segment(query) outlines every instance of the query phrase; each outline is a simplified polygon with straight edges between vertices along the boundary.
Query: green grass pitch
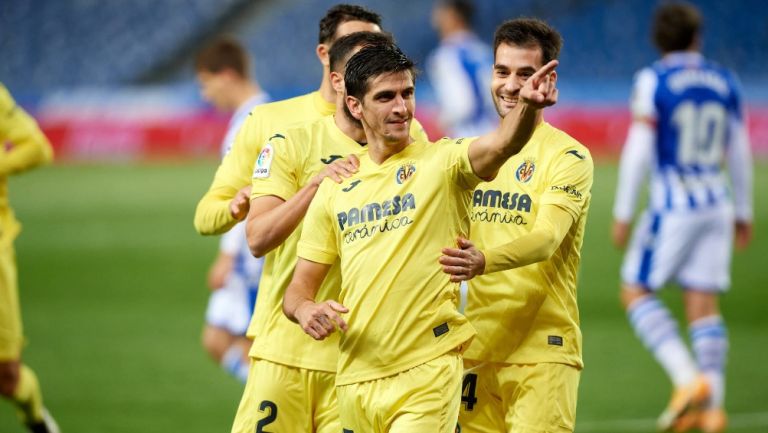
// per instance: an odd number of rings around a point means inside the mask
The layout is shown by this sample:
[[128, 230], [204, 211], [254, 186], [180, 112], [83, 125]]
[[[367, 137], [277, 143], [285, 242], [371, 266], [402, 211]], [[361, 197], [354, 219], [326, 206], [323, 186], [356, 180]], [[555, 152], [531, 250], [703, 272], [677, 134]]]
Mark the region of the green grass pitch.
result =
[[[240, 385], [208, 360], [198, 342], [208, 293], [203, 279], [216, 250], [216, 239], [197, 236], [191, 224], [195, 205], [212, 177], [214, 162], [131, 165], [69, 165], [49, 167], [11, 180], [11, 201], [25, 229], [16, 241], [25, 329], [29, 342], [23, 357], [39, 374], [47, 403], [66, 433], [147, 433], [176, 431], [208, 433], [229, 431], [240, 396]], [[585, 242], [579, 292], [586, 367], [582, 375], [576, 432], [652, 432], [654, 417], [663, 409], [670, 391], [666, 378], [633, 335], [618, 304], [618, 270], [621, 254], [611, 246], [608, 235], [616, 174], [615, 164], [600, 163], [596, 168], [592, 205]], [[751, 249], [734, 255], [732, 291], [722, 299], [731, 338], [727, 400], [734, 432], [768, 432], [768, 273], [764, 268], [768, 254], [768, 204], [764, 189], [768, 182], [768, 164], [756, 167], [756, 231]], [[0, 402], [0, 433], [21, 433], [11, 404]], [[664, 297], [680, 312], [678, 291], [668, 290]]]

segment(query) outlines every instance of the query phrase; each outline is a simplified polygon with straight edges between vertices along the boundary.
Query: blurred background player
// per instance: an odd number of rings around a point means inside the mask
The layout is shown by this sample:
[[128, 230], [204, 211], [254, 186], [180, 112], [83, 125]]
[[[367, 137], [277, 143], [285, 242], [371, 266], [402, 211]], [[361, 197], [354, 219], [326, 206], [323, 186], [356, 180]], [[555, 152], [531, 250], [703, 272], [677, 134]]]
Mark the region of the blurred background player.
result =
[[2, 83], [0, 84], [0, 208], [0, 395], [12, 401], [17, 407], [22, 421], [33, 433], [58, 433], [60, 429], [43, 405], [42, 395], [36, 374], [26, 365], [21, 362], [21, 354], [24, 341], [18, 293], [18, 283], [15, 254], [13, 243], [20, 230], [20, 225], [15, 218], [8, 200], [7, 177], [52, 161], [53, 154], [51, 145], [34, 120], [17, 104]]
[[496, 128], [498, 120], [494, 111], [492, 99], [488, 91], [493, 63], [492, 49], [472, 32], [471, 24], [474, 13], [474, 5], [472, 0], [436, 0], [432, 12], [432, 24], [439, 34], [440, 44], [430, 55], [427, 62], [428, 77], [434, 90], [439, 110], [439, 121], [441, 128], [449, 137], [466, 137], [482, 135]]
[[[699, 52], [701, 17], [695, 6], [685, 3], [663, 5], [657, 9], [653, 26], [653, 39], [663, 58], [636, 74], [631, 104], [633, 119], [622, 153], [614, 210], [613, 240], [619, 248], [626, 245], [638, 193], [647, 171], [651, 171], [648, 207], [636, 225], [622, 265], [622, 300], [631, 324], [639, 338], [664, 369], [675, 387], [670, 403], [657, 422], [660, 429], [681, 431], [697, 426], [706, 433], [721, 432], [727, 427], [724, 409], [725, 379], [724, 371], [728, 346], [727, 331], [719, 309], [718, 297], [730, 284], [730, 265], [734, 232], [737, 247], [743, 248], [750, 242], [752, 228], [752, 163], [739, 87], [733, 73], [702, 57]], [[654, 293], [670, 281], [676, 281], [682, 288], [693, 356], [682, 339], [673, 315]], [[723, 166], [726, 160], [733, 190], [728, 188]]]
[[[208, 273], [208, 285], [213, 292], [210, 297], [206, 314], [206, 322], [202, 337], [202, 344], [212, 358], [221, 364], [224, 369], [244, 383], [248, 373], [250, 341], [245, 336], [253, 311], [264, 259], [253, 258], [248, 248], [244, 224], [238, 224], [221, 237], [219, 252]], [[195, 63], [196, 74], [203, 98], [222, 112], [233, 113], [221, 149], [222, 158], [229, 152], [240, 127], [254, 107], [269, 101], [269, 97], [260, 87], [257, 81], [251, 78], [249, 56], [239, 42], [230, 38], [221, 38], [209, 44], [198, 53]]]
[[[473, 243], [460, 238], [458, 248], [445, 248], [441, 262], [454, 281], [469, 281], [469, 295], [465, 313], [478, 333], [465, 354], [465, 371], [459, 422], [462, 432], [572, 432], [575, 426], [577, 394], [582, 366], [582, 341], [576, 291], [582, 246], [593, 181], [593, 163], [588, 149], [577, 141], [544, 121], [542, 111], [537, 115], [535, 132], [523, 149], [504, 164], [493, 181], [480, 183], [475, 189], [470, 233]], [[560, 33], [542, 21], [534, 19], [517, 19], [503, 23], [494, 34], [495, 62], [491, 91], [499, 117], [504, 118], [518, 102], [520, 90], [528, 77], [545, 64], [558, 57], [562, 44]]]

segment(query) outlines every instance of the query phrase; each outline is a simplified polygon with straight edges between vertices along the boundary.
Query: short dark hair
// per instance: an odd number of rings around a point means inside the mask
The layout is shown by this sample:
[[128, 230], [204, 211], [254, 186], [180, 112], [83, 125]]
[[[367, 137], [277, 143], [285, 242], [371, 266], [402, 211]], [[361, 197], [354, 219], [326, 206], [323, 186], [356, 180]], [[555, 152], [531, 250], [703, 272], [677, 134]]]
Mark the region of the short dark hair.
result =
[[656, 10], [653, 27], [653, 41], [659, 50], [663, 53], [682, 50], [686, 50], [692, 47], [696, 36], [699, 32], [702, 24], [702, 18], [698, 9], [694, 6], [688, 3], [681, 2], [679, 3], [672, 3], [661, 6]]
[[362, 100], [368, 89], [370, 79], [382, 74], [409, 71], [415, 80], [414, 64], [394, 43], [386, 45], [377, 45], [365, 47], [352, 56], [347, 62], [345, 74], [345, 85], [347, 94]]
[[494, 38], [494, 58], [500, 44], [504, 43], [521, 47], [538, 47], [542, 50], [543, 64], [558, 58], [563, 42], [563, 40], [559, 32], [545, 22], [535, 18], [519, 18], [504, 22], [497, 28]]
[[394, 44], [394, 40], [391, 34], [387, 33], [369, 32], [366, 31], [362, 32], [357, 32], [343, 36], [335, 41], [329, 51], [329, 61], [330, 71], [339, 72], [348, 60], [355, 48], [380, 45]]
[[221, 37], [205, 46], [197, 55], [195, 61], [195, 70], [199, 72], [206, 72], [217, 73], [229, 68], [234, 71], [243, 78], [248, 78], [250, 74], [249, 56], [245, 48], [236, 40], [230, 37]]
[[459, 17], [468, 25], [471, 24], [473, 17], [474, 19], [475, 9], [474, 2], [470, 0], [438, 0], [437, 6], [451, 9], [456, 12]]
[[338, 4], [329, 9], [324, 17], [320, 20], [318, 41], [322, 44], [334, 41], [338, 27], [345, 22], [354, 21], [359, 21], [366, 22], [381, 26], [381, 19], [380, 15], [370, 10], [358, 5], [342, 4]]

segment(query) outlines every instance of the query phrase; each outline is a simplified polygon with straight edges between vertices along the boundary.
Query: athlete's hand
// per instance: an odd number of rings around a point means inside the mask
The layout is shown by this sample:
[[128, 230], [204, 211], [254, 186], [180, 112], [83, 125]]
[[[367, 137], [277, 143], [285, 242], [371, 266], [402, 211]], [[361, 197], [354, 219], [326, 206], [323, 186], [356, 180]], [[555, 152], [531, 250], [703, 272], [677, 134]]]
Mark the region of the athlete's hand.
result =
[[556, 87], [556, 81], [557, 75], [555, 70], [559, 62], [556, 60], [552, 60], [537, 71], [527, 79], [519, 93], [519, 98], [529, 105], [539, 109], [553, 105], [557, 102], [558, 96], [558, 90]]
[[296, 308], [294, 315], [302, 329], [309, 335], [316, 340], [323, 340], [337, 330], [346, 331], [348, 326], [339, 313], [347, 313], [349, 310], [339, 303], [331, 300], [317, 303], [307, 300]]
[[470, 240], [460, 237], [456, 240], [459, 248], [442, 248], [442, 255], [439, 259], [439, 262], [442, 266], [444, 272], [450, 275], [450, 281], [455, 282], [466, 281], [484, 273], [486, 263], [484, 254], [478, 249], [474, 245]]
[[744, 250], [748, 246], [751, 241], [752, 235], [752, 223], [749, 221], [735, 221], [735, 245], [738, 250]]
[[358, 171], [359, 164], [359, 160], [356, 155], [352, 154], [344, 158], [335, 160], [329, 164], [318, 174], [312, 179], [312, 184], [319, 186], [323, 179], [327, 177], [330, 178], [337, 183], [341, 183], [343, 178], [348, 178]]
[[239, 190], [235, 196], [231, 201], [229, 207], [231, 216], [238, 221], [242, 221], [248, 214], [250, 206], [251, 185], [248, 185]]
[[631, 226], [630, 223], [616, 220], [614, 220], [611, 234], [613, 242], [616, 247], [623, 250], [626, 246], [629, 236]]

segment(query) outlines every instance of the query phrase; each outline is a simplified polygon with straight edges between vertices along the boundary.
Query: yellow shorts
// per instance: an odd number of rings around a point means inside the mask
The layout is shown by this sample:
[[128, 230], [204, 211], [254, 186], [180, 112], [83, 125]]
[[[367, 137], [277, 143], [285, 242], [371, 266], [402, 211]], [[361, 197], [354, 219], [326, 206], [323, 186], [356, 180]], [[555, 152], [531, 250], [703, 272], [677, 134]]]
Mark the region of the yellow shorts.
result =
[[14, 249], [12, 243], [0, 242], [0, 361], [19, 360], [23, 343], [23, 338], [21, 318], [18, 295], [17, 274]]
[[453, 433], [456, 425], [460, 400], [461, 375], [463, 370], [461, 356], [458, 352], [451, 352], [428, 362], [395, 375], [376, 380], [346, 385], [337, 387], [342, 433]]
[[247, 383], [232, 428], [232, 433], [302, 432], [323, 433], [337, 433], [341, 432], [336, 404], [335, 373], [310, 370], [283, 365], [260, 359], [252, 358]]
[[464, 365], [466, 370], [462, 386], [458, 433], [569, 433], [574, 431], [577, 398], [580, 370], [572, 366], [555, 363], [523, 364], [507, 364], [481, 363], [467, 360]]

